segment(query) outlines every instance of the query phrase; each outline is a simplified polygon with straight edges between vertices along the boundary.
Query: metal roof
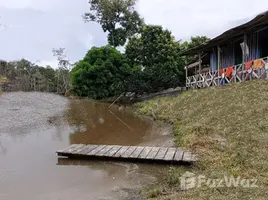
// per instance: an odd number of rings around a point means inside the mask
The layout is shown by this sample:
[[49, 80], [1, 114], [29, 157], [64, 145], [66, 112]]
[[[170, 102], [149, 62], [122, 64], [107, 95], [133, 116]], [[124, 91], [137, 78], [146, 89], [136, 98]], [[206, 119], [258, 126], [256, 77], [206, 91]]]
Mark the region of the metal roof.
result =
[[181, 55], [184, 55], [195, 54], [201, 51], [207, 50], [212, 47], [216, 46], [219, 44], [223, 43], [232, 38], [242, 35], [247, 31], [253, 30], [254, 29], [258, 27], [262, 27], [263, 26], [268, 25], [268, 11], [266, 11], [258, 15], [253, 19], [246, 23], [231, 29], [227, 31], [222, 34], [211, 40], [207, 43], [197, 47], [184, 51]]

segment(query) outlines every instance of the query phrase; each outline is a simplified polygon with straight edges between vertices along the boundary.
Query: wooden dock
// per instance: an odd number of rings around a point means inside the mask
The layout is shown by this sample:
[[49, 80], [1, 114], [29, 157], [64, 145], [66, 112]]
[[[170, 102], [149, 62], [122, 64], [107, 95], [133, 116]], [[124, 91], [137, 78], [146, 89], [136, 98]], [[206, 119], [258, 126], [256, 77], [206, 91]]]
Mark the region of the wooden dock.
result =
[[152, 162], [173, 163], [192, 163], [197, 161], [197, 155], [194, 154], [188, 151], [185, 151], [179, 148], [154, 147], [130, 146], [105, 145], [92, 145], [74, 144], [65, 149], [57, 151], [58, 156], [64, 157], [75, 158], [96, 159], [113, 160], [117, 160], [135, 162]]

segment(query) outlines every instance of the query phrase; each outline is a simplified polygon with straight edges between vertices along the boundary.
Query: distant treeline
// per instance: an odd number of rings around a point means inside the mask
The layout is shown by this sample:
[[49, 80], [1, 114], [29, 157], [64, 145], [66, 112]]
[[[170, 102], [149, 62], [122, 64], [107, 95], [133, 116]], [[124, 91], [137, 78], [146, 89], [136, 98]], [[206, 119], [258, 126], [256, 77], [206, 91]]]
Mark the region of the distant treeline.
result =
[[70, 74], [68, 69], [64, 67], [60, 67], [55, 69], [49, 66], [44, 67], [30, 62], [30, 61], [23, 59], [19, 60], [10, 62], [0, 65], [0, 80], [1, 90], [8, 92], [17, 91], [35, 91], [46, 92], [61, 93], [65, 93], [70, 87]]

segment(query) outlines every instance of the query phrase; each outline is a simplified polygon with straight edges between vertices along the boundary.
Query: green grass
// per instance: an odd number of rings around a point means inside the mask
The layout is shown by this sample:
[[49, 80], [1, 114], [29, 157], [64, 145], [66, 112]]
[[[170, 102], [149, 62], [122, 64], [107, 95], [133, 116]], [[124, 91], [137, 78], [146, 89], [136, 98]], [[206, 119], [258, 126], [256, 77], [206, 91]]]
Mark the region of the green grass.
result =
[[[177, 146], [187, 148], [197, 153], [200, 157], [200, 161], [192, 167], [182, 167], [172, 168], [167, 174], [165, 180], [157, 186], [163, 188], [169, 192], [163, 196], [157, 198], [162, 199], [185, 199], [189, 200], [202, 199], [236, 200], [245, 199], [268, 199], [268, 85], [268, 81], [259, 80], [219, 87], [188, 91], [175, 98], [160, 98], [135, 105], [139, 114], [150, 116], [173, 124], [175, 139]], [[258, 188], [212, 188], [202, 187], [193, 189], [186, 191], [180, 191], [179, 177], [187, 171], [200, 175], [204, 175], [210, 178], [223, 178], [224, 175], [237, 177], [240, 176], [246, 179], [258, 179]]]
[[162, 192], [160, 189], [161, 188], [153, 187], [149, 187], [143, 190], [142, 191], [141, 193], [142, 195], [147, 197], [148, 198], [156, 198], [164, 194]]

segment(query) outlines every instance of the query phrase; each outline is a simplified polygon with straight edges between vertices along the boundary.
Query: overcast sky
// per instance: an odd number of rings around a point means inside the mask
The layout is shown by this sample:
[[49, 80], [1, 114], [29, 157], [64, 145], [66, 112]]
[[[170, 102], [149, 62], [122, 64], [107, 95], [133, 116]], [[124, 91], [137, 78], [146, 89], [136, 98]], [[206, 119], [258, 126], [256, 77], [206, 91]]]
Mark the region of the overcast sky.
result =
[[[85, 24], [80, 16], [88, 9], [88, 0], [0, 0], [0, 24], [5, 25], [0, 28], [0, 59], [11, 60], [25, 58], [35, 62], [39, 61], [43, 64], [50, 64], [55, 67], [56, 63], [52, 53], [52, 48], [59, 47], [65, 47], [68, 51], [69, 60], [76, 61], [81, 59], [92, 46], [100, 46], [106, 44], [106, 36], [102, 31], [98, 24], [90, 23]], [[261, 12], [268, 10], [267, 0], [226, 0], [222, 1], [210, 0], [140, 0], [137, 6], [140, 13], [145, 19], [146, 23], [161, 25], [171, 30], [176, 39], [188, 40], [191, 36], [204, 35], [211, 37], [215, 37], [227, 29], [245, 22]]]

